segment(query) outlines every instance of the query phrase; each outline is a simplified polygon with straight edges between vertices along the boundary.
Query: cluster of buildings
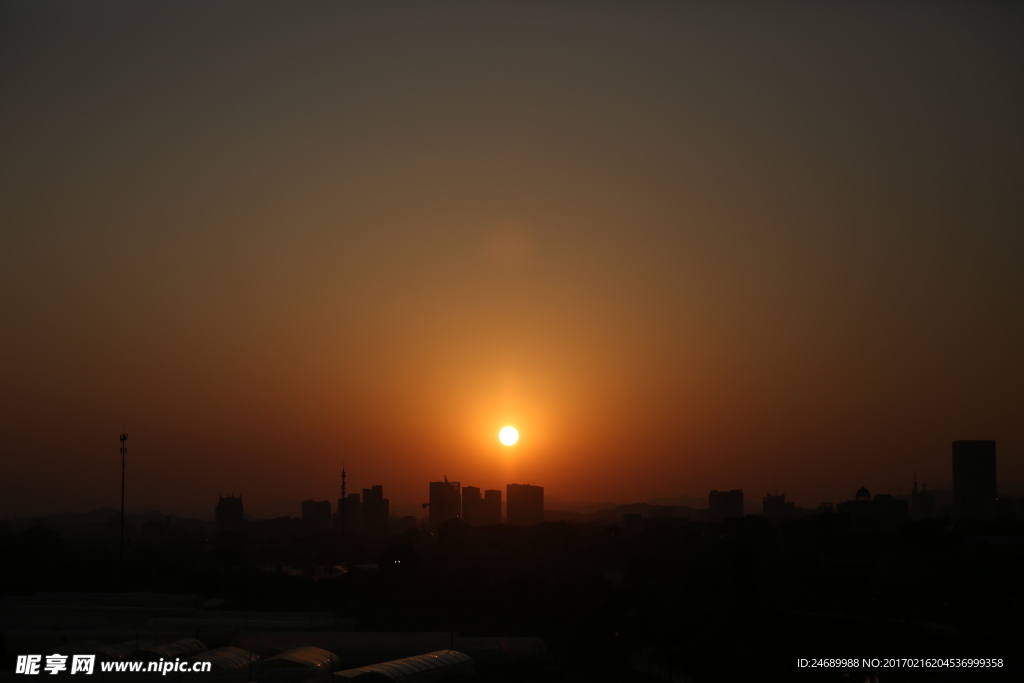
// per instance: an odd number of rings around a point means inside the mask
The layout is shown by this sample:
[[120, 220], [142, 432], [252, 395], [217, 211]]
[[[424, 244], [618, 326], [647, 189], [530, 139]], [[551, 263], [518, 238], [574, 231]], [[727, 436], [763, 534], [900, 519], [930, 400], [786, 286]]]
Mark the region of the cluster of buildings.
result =
[[[390, 500], [384, 497], [382, 484], [362, 489], [362, 493], [347, 493], [346, 482], [346, 471], [342, 468], [341, 479], [341, 490], [333, 525], [340, 536], [362, 534], [369, 536], [386, 536], [390, 529]], [[323, 501], [318, 504], [326, 508], [326, 518], [330, 518], [330, 501]], [[319, 529], [324, 532], [330, 530], [330, 524]]]
[[[461, 487], [460, 482], [449, 482], [446, 476], [443, 481], [429, 483], [429, 502], [422, 505], [429, 510], [429, 526], [436, 528], [453, 519], [461, 519], [474, 527], [505, 523], [523, 526], [538, 524], [544, 520], [544, 487], [522, 484], [508, 484], [505, 520], [502, 514], [502, 492], [498, 490], [484, 490], [471, 486]], [[382, 484], [362, 489], [362, 493], [347, 493], [347, 472], [343, 469], [341, 475], [341, 492], [334, 514], [330, 500], [319, 501], [308, 499], [301, 503], [301, 524], [304, 531], [310, 533], [334, 532], [341, 536], [359, 535], [382, 537], [398, 529], [416, 526], [416, 520], [413, 516], [395, 520], [391, 518], [389, 499], [384, 497]], [[245, 518], [241, 496], [220, 496], [214, 513], [217, 532], [241, 531], [245, 529]]]
[[364, 535], [378, 537], [387, 535], [391, 531], [390, 512], [390, 500], [384, 497], [382, 484], [362, 489], [362, 493], [347, 493], [347, 474], [343, 468], [342, 473], [341, 495], [337, 501], [337, 506], [332, 516], [332, 506], [329, 500], [318, 501], [310, 499], [304, 500], [301, 504], [301, 521], [303, 529], [310, 533], [322, 533], [334, 531], [340, 535]]
[[[839, 512], [886, 522], [898, 522], [935, 516], [936, 512], [963, 517], [982, 518], [993, 516], [997, 508], [996, 441], [964, 440], [952, 443], [953, 506], [940, 511], [936, 510], [934, 494], [924, 486], [919, 490], [916, 478], [909, 500], [886, 494], [873, 494], [862, 486], [852, 499], [838, 504], [823, 503], [816, 508], [817, 513]], [[544, 487], [525, 484], [507, 484], [504, 517], [501, 491], [462, 485], [445, 477], [443, 481], [429, 482], [429, 501], [422, 506], [429, 509], [428, 523], [435, 529], [456, 518], [474, 526], [484, 526], [504, 523], [520, 526], [530, 526], [544, 522]], [[304, 500], [301, 507], [301, 522], [305, 531], [381, 537], [399, 528], [416, 526], [415, 517], [405, 517], [399, 525], [390, 517], [390, 504], [380, 484], [362, 489], [362, 493], [347, 493], [346, 473], [343, 468], [341, 476], [341, 494], [333, 517], [330, 501]], [[707, 519], [713, 523], [745, 515], [743, 490], [713, 491], [709, 493]], [[216, 510], [217, 531], [238, 531], [245, 527], [241, 496], [220, 496]], [[782, 521], [795, 519], [807, 513], [777, 492], [762, 498], [762, 515], [769, 520]]]
[[[995, 514], [997, 505], [996, 442], [991, 440], [961, 440], [952, 443], [953, 508], [940, 512], [966, 518], [987, 518]], [[822, 502], [815, 511], [820, 514], [836, 512], [874, 519], [881, 522], [902, 522], [911, 518], [920, 519], [932, 517], [937, 513], [934, 494], [924, 484], [920, 489], [915, 477], [909, 500], [886, 494], [872, 495], [866, 487], [860, 487], [853, 499], [836, 504]], [[708, 500], [708, 520], [719, 523], [725, 519], [744, 516], [743, 490], [722, 491], [712, 490]], [[791, 501], [786, 501], [785, 494], [767, 494], [762, 500], [762, 516], [773, 521], [796, 520], [803, 512]]]
[[[333, 531], [341, 535], [364, 535], [378, 537], [385, 536], [392, 531], [389, 499], [384, 497], [382, 484], [362, 489], [362, 493], [347, 493], [347, 474], [343, 468], [342, 473], [341, 495], [337, 502], [336, 510], [333, 514], [330, 500], [319, 501], [308, 499], [301, 502], [301, 515], [298, 521], [301, 531], [307, 533], [321, 533]], [[217, 532], [242, 531], [245, 527], [244, 509], [241, 496], [220, 496], [215, 511], [215, 521]], [[408, 518], [403, 523], [409, 526]], [[415, 518], [410, 525], [415, 525]]]
[[[502, 491], [492, 489], [481, 492], [480, 488], [471, 486], [461, 487], [460, 482], [452, 482], [445, 477], [443, 481], [431, 482], [429, 486], [429, 501], [423, 505], [429, 508], [429, 523], [435, 527], [457, 518], [475, 526], [482, 526], [502, 523]], [[544, 488], [527, 484], [507, 484], [506, 523], [521, 526], [530, 526], [544, 522]]]

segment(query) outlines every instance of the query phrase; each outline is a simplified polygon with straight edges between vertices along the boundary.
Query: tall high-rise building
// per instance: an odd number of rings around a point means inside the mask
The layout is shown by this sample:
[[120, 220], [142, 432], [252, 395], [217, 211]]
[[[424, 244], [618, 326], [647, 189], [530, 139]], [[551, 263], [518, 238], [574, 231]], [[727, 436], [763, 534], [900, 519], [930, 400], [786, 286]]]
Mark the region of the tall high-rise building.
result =
[[228, 497], [220, 496], [215, 511], [216, 532], [233, 531], [241, 531], [244, 527], [245, 521], [242, 500], [241, 496], [236, 497], [229, 495]]
[[347, 526], [345, 520], [345, 500], [347, 496], [346, 489], [346, 472], [343, 466], [341, 473], [341, 483], [340, 496], [337, 502], [337, 510], [335, 514], [334, 528], [337, 533], [343, 535]]
[[480, 526], [502, 524], [502, 494], [500, 490], [484, 490], [483, 499], [481, 505]]
[[445, 476], [444, 481], [429, 483], [429, 521], [432, 526], [437, 527], [452, 519], [461, 517], [461, 488], [459, 482], [449, 482]]
[[715, 522], [720, 522], [730, 518], [744, 517], [744, 511], [743, 490], [722, 491], [712, 490], [709, 494], [709, 513], [710, 521]]
[[308, 499], [302, 502], [301, 507], [301, 519], [308, 530], [317, 532], [330, 530], [331, 522], [331, 504], [329, 500], [321, 501], [316, 501]]
[[472, 525], [477, 526], [481, 524], [482, 501], [481, 494], [481, 490], [477, 487], [467, 486], [462, 488], [461, 492], [462, 502], [462, 516], [463, 520]]
[[370, 536], [382, 537], [387, 535], [389, 530], [389, 499], [383, 497], [382, 485], [375, 485], [368, 489], [363, 489], [362, 507], [361, 511], [363, 532]]
[[530, 526], [544, 522], [543, 487], [521, 484], [507, 484], [507, 523], [511, 525]]
[[786, 502], [784, 493], [774, 495], [768, 494], [762, 499], [763, 507], [763, 516], [767, 519], [774, 521], [782, 521], [796, 519], [797, 513], [794, 502]]
[[342, 523], [340, 530], [341, 535], [352, 535], [357, 534], [362, 530], [361, 521], [361, 507], [360, 494], [356, 493], [351, 493], [346, 496], [342, 502], [342, 506], [338, 518]]
[[967, 517], [988, 517], [994, 512], [997, 498], [996, 457], [996, 442], [992, 440], [962, 440], [952, 442], [952, 453], [954, 500], [958, 514]]

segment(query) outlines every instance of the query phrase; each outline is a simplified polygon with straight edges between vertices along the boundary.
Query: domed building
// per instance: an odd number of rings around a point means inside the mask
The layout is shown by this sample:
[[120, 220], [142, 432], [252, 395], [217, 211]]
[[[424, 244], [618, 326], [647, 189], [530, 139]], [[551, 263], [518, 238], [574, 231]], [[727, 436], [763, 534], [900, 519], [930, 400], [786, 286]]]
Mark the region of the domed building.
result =
[[876, 494], [873, 499], [870, 491], [863, 486], [856, 492], [854, 500], [838, 503], [837, 512], [868, 518], [885, 523], [901, 523], [908, 520], [908, 501], [903, 499], [896, 499], [890, 494]]

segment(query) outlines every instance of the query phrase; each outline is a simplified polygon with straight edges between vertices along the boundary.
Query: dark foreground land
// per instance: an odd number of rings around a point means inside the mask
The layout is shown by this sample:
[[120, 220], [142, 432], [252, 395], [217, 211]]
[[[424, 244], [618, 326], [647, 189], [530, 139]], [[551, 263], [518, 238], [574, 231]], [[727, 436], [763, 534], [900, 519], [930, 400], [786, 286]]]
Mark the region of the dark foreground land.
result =
[[[251, 530], [216, 534], [206, 525], [165, 520], [135, 529], [120, 561], [116, 522], [82, 535], [41, 526], [2, 529], [0, 543], [5, 642], [3, 668], [11, 671], [27, 618], [13, 607], [21, 597], [44, 593], [162, 593], [216, 598], [230, 613], [307, 612], [337, 616], [335, 627], [363, 632], [426, 632], [449, 635], [451, 645], [474, 638], [542, 638], [545, 654], [492, 662], [469, 679], [483, 681], [735, 681], [739, 680], [918, 681], [1024, 680], [1024, 588], [1024, 529], [1019, 522], [934, 519], [889, 526], [840, 514], [825, 514], [780, 524], [751, 516], [715, 524], [651, 518], [629, 530], [601, 523], [550, 522], [526, 529], [500, 525], [475, 529], [456, 519], [435, 533], [412, 529], [385, 539]], [[238, 634], [223, 630], [206, 636], [208, 648], [228, 644]], [[83, 628], [51, 623], [71, 647]], [[857, 667], [813, 668], [821, 659], [858, 660]]]

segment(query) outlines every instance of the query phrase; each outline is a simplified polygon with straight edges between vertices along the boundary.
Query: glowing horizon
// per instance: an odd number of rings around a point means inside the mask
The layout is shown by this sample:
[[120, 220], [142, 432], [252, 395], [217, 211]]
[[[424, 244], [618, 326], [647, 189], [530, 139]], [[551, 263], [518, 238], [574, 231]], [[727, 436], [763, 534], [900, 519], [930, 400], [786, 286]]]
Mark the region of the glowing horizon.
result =
[[[1024, 372], [1024, 231], [1020, 231], [1024, 104], [1019, 15], [995, 6], [693, 7], [687, 4], [515, 3], [473, 8], [336, 4], [235, 9], [217, 5], [48, 5], [18, 3], [2, 8], [8, 33], [6, 130], [0, 259], [5, 327], [0, 515], [93, 508], [119, 500], [118, 436], [124, 419], [133, 438], [127, 466], [128, 504], [205, 516], [219, 491], [245, 491], [247, 501], [335, 499], [342, 460], [355, 487], [382, 484], [391, 501], [423, 502], [426, 483], [448, 474], [488, 489], [527, 480], [566, 500], [643, 500], [742, 488], [752, 499], [774, 488], [805, 505], [846, 499], [858, 488], [906, 494], [914, 473], [937, 488], [950, 485], [949, 444], [956, 439], [997, 439], [1000, 482], [1024, 482], [1024, 427], [1019, 418]], [[524, 436], [511, 449], [494, 438], [501, 425], [514, 425]]]

